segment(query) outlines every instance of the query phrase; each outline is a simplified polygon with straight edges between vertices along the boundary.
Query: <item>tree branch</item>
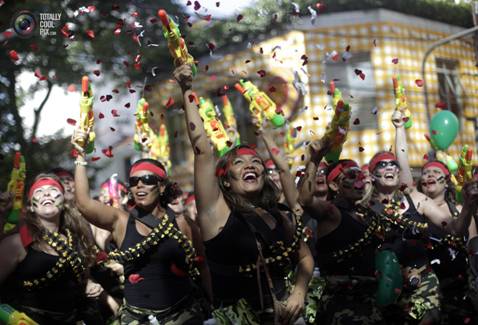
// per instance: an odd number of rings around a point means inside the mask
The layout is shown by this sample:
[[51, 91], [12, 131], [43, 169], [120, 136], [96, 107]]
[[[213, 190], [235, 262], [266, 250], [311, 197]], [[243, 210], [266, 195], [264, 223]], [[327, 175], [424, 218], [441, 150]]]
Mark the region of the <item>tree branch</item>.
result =
[[50, 80], [46, 80], [47, 82], [47, 92], [43, 100], [38, 108], [34, 110], [34, 121], [30, 137], [30, 141], [31, 141], [35, 138], [40, 120], [41, 118], [41, 113], [44, 107], [44, 106], [49, 98], [52, 88], [53, 84]]

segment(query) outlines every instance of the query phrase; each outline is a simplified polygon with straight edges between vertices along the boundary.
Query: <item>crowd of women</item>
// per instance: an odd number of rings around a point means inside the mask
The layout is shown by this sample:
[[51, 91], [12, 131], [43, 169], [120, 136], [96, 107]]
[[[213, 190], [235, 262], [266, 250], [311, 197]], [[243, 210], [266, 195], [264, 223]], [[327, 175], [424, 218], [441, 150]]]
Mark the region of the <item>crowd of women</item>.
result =
[[[191, 68], [184, 64], [173, 72], [182, 91], [187, 130], [194, 156], [194, 192], [184, 194], [169, 177], [163, 164], [153, 159], [140, 159], [131, 165], [127, 186], [121, 184], [120, 199], [113, 202], [106, 192], [91, 198], [85, 155], [88, 133], [77, 129], [71, 142], [78, 152], [74, 173], [58, 168], [37, 176], [28, 189], [28, 203], [22, 223], [10, 234], [4, 235], [0, 243], [0, 301], [25, 314], [39, 324], [217, 324], [471, 324], [478, 321], [478, 239], [475, 219], [478, 215], [478, 179], [466, 183], [462, 190], [462, 204], [457, 202], [447, 166], [439, 161], [430, 160], [422, 167], [420, 179], [414, 181], [409, 165], [403, 114], [397, 109], [391, 121], [396, 129], [395, 152], [378, 152], [365, 167], [352, 160], [342, 159], [327, 165], [323, 160], [332, 145], [325, 138], [309, 143], [305, 169], [297, 183], [269, 130], [256, 123], [256, 135], [270, 154], [262, 158], [252, 146], [238, 145], [217, 160], [197, 109]], [[12, 195], [3, 192], [0, 196], [0, 216], [4, 219], [12, 204]]]

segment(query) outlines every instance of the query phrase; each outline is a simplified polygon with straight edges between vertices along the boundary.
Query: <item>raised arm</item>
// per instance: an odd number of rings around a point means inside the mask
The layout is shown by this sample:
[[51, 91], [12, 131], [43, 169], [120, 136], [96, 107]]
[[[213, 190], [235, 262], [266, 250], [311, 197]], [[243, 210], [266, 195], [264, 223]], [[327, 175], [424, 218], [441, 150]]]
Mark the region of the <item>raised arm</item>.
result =
[[72, 138], [72, 143], [79, 153], [76, 161], [75, 162], [75, 188], [76, 206], [85, 218], [91, 223], [96, 226], [107, 230], [113, 232], [117, 225], [117, 222], [121, 213], [126, 213], [118, 209], [105, 205], [98, 201], [91, 198], [88, 179], [86, 171], [86, 167], [87, 163], [84, 156], [84, 152], [81, 146], [78, 145], [80, 138], [85, 138], [85, 134], [77, 129]]
[[174, 76], [181, 87], [184, 102], [187, 130], [194, 154], [194, 188], [198, 211], [198, 217], [202, 235], [205, 240], [212, 238], [219, 232], [219, 228], [223, 226], [227, 220], [230, 211], [222, 195], [215, 172], [215, 163], [214, 151], [208, 138], [202, 121], [198, 111], [197, 100], [195, 95], [192, 91], [192, 72], [190, 66], [183, 65], [175, 69]]
[[0, 286], [15, 269], [20, 262], [25, 258], [26, 252], [21, 241], [20, 235], [18, 232], [7, 237], [0, 241]]
[[266, 148], [271, 158], [278, 169], [281, 183], [285, 198], [289, 208], [295, 211], [298, 208], [300, 208], [298, 202], [299, 193], [296, 187], [295, 182], [295, 177], [291, 174], [288, 163], [286, 158], [276, 144], [271, 135], [269, 130], [259, 129], [258, 132], [259, 137], [264, 141]]
[[392, 122], [396, 129], [395, 142], [395, 153], [399, 163], [400, 167], [400, 184], [406, 184], [410, 189], [414, 189], [413, 179], [408, 159], [408, 147], [405, 126], [405, 115], [399, 110], [395, 110], [392, 116]]

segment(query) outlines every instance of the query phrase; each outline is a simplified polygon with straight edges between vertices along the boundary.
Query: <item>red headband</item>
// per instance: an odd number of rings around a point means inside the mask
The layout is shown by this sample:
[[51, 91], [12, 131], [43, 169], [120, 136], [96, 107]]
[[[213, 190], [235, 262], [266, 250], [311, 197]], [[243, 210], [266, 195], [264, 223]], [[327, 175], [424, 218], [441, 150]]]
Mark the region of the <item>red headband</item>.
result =
[[28, 197], [30, 200], [35, 190], [43, 186], [48, 185], [53, 186], [57, 188], [63, 193], [64, 193], [64, 189], [62, 185], [58, 182], [55, 180], [51, 178], [41, 178], [34, 182], [30, 188], [28, 195]]
[[63, 177], [67, 176], [73, 178], [74, 178], [73, 174], [65, 170], [61, 170], [57, 172], [54, 172], [55, 175], [59, 177]]
[[394, 154], [390, 152], [387, 152], [376, 155], [370, 162], [369, 165], [369, 171], [372, 172], [373, 172], [379, 162], [385, 160], [396, 160], [396, 158]]
[[344, 170], [347, 168], [354, 167], [358, 167], [358, 164], [353, 161], [345, 161], [347, 162], [342, 162], [338, 164], [328, 173], [327, 178], [327, 183], [329, 183], [335, 180], [342, 172]]
[[435, 167], [440, 169], [445, 175], [449, 176], [450, 174], [450, 173], [447, 167], [442, 163], [438, 161], [430, 161], [432, 162], [428, 162], [423, 166], [422, 170], [423, 170], [430, 167]]
[[369, 170], [369, 164], [364, 164], [361, 168], [362, 171], [366, 171]]
[[237, 155], [249, 155], [258, 156], [257, 152], [253, 149], [248, 147], [240, 147], [236, 152]]
[[144, 170], [149, 171], [159, 176], [163, 179], [167, 177], [165, 170], [160, 167], [153, 164], [154, 163], [146, 162], [142, 162], [137, 164], [132, 167], [130, 172], [130, 176], [136, 172], [137, 171], [139, 171]]

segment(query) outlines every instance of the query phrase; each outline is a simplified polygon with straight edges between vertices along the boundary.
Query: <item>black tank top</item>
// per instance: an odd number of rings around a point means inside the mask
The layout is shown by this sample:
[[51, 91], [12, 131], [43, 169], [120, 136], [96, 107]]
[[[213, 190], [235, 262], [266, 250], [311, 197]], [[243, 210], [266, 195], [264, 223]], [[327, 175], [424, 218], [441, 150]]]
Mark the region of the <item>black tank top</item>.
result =
[[54, 317], [50, 318], [48, 314], [37, 314], [28, 308], [40, 309], [70, 316], [74, 313], [84, 295], [85, 287], [78, 283], [72, 270], [67, 265], [62, 273], [56, 278], [37, 288], [27, 290], [20, 284], [24, 281], [31, 281], [38, 278], [44, 277], [49, 270], [54, 266], [60, 257], [39, 251], [30, 246], [26, 248], [27, 252], [25, 259], [19, 263], [15, 270], [4, 283], [4, 287], [1, 291], [2, 301], [11, 305], [17, 310], [25, 312], [27, 315], [41, 324], [71, 324], [71, 322], [66, 322], [59, 321]]
[[[124, 263], [125, 280], [124, 295], [128, 304], [137, 307], [151, 309], [164, 309], [172, 306], [186, 296], [192, 293], [193, 289], [193, 282], [187, 273], [186, 255], [183, 249], [176, 240], [167, 236], [160, 240], [159, 244], [153, 249], [147, 251], [139, 258]], [[135, 218], [130, 213], [124, 239], [120, 249], [125, 250], [143, 241], [146, 237], [137, 232]], [[168, 211], [168, 218], [174, 225], [174, 227], [178, 228], [177, 224], [173, 215]], [[132, 277], [143, 278], [139, 282], [131, 281]]]
[[[447, 278], [460, 279], [466, 282], [467, 276], [467, 252], [462, 245], [466, 242], [464, 237], [461, 241], [459, 238], [456, 245], [450, 245], [447, 240], [450, 236], [442, 229], [431, 223], [429, 223], [429, 232], [432, 245], [428, 251], [428, 256], [433, 269], [440, 280]], [[454, 203], [446, 201], [448, 207], [454, 219], [460, 214]]]
[[[375, 253], [379, 240], [372, 231], [373, 226], [365, 224], [357, 220], [352, 216], [354, 212], [350, 208], [344, 207], [337, 203], [334, 203], [340, 212], [341, 216], [340, 224], [333, 231], [317, 240], [316, 248], [317, 254], [317, 263], [321, 272], [327, 275], [349, 275], [374, 276], [375, 269], [374, 264]], [[335, 253], [340, 253], [349, 247], [355, 244], [360, 246], [351, 253], [338, 258]], [[361, 241], [362, 237], [367, 239]], [[369, 230], [369, 234], [365, 233]]]
[[[415, 226], [405, 225], [407, 226], [391, 224], [391, 228], [385, 234], [385, 242], [382, 248], [390, 249], [396, 253], [401, 265], [407, 267], [420, 268], [428, 263], [428, 257], [427, 248], [429, 244], [428, 230], [421, 230]], [[411, 221], [423, 224], [427, 224], [427, 219], [418, 212], [410, 196], [406, 193], [405, 197], [410, 207], [403, 213], [402, 218]]]
[[[292, 239], [285, 228], [279, 210], [271, 213], [276, 221], [276, 225], [273, 230], [264, 222], [262, 218], [254, 214], [242, 215], [235, 211], [232, 211], [222, 231], [215, 237], [204, 242], [212, 280], [213, 293], [217, 304], [224, 306], [232, 304], [243, 298], [256, 309], [260, 309], [259, 288], [256, 269], [248, 269], [252, 265], [256, 265], [258, 258], [258, 252], [256, 237], [246, 222], [250, 223], [260, 235], [260, 240], [264, 258], [266, 259], [277, 254], [274, 248], [280, 243], [286, 247], [291, 245]], [[274, 284], [274, 292], [279, 299], [285, 295], [285, 279], [290, 263], [290, 253], [288, 257], [284, 257], [282, 261], [267, 264], [269, 272]], [[265, 274], [261, 271], [261, 279], [262, 291], [266, 296], [269, 291]], [[270, 304], [270, 297], [266, 298], [266, 304]]]

